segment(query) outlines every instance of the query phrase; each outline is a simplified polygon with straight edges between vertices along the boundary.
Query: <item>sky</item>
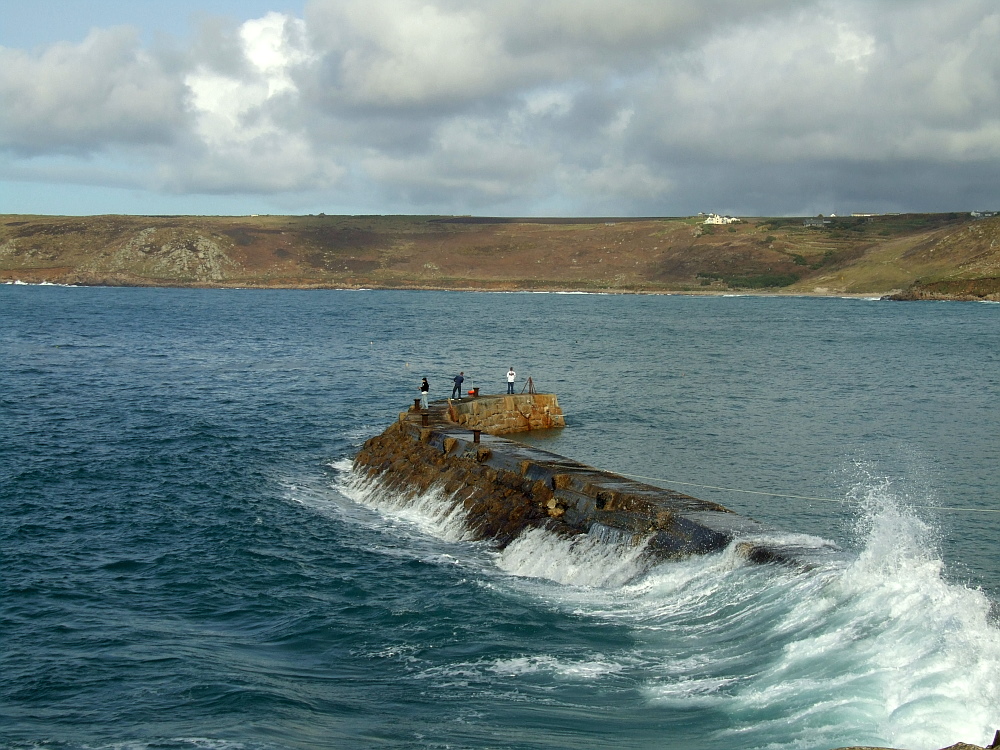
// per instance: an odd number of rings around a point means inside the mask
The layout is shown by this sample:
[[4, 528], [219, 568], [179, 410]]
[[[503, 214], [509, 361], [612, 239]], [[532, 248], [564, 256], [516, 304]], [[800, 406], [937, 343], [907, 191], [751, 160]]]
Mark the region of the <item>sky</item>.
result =
[[1000, 2], [989, 0], [173, 0], [0, 0], [0, 214], [434, 214], [496, 216], [685, 216], [701, 212], [753, 216], [1000, 210]]

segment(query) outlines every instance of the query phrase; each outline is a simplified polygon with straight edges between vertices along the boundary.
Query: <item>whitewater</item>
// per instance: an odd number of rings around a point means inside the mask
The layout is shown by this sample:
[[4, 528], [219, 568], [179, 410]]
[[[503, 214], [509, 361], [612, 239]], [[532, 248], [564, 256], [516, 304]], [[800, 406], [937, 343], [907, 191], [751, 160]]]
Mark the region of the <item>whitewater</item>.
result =
[[[642, 674], [642, 691], [650, 702], [677, 710], [708, 709], [732, 717], [732, 726], [710, 732], [714, 740], [742, 747], [833, 747], [852, 735], [859, 742], [896, 747], [935, 747], [942, 737], [973, 737], [987, 744], [1000, 717], [1000, 679], [1000, 632], [989, 620], [990, 603], [982, 593], [945, 582], [932, 530], [884, 485], [855, 487], [859, 554], [852, 558], [832, 554], [830, 563], [806, 571], [789, 566], [751, 564], [734, 551], [738, 540], [722, 553], [651, 565], [640, 546], [615, 546], [586, 535], [568, 540], [538, 528], [528, 531], [500, 552], [476, 556], [474, 543], [450, 550], [447, 563], [466, 565], [470, 574], [517, 597], [549, 606], [566, 615], [599, 620], [630, 631], [638, 645], [625, 654], [594, 653], [587, 659], [569, 662], [547, 655], [495, 662], [454, 665], [452, 676], [482, 680], [544, 671], [563, 679], [597, 680], [608, 675]], [[382, 488], [340, 464], [339, 493], [416, 532], [453, 545], [471, 537], [458, 505], [439, 490], [411, 499]], [[835, 543], [815, 537], [790, 534], [767, 540], [777, 544], [836, 549]]]

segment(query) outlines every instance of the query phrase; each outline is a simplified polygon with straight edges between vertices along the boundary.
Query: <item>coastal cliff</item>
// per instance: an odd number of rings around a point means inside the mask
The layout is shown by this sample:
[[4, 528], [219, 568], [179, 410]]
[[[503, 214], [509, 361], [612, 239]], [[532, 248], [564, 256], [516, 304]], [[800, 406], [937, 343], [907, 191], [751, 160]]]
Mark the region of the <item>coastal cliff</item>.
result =
[[823, 219], [746, 217], [726, 227], [705, 223], [705, 216], [645, 218], [512, 218], [421, 216], [102, 216], [79, 217], [0, 215], [0, 281], [113, 286], [382, 289], [527, 290], [722, 293], [733, 290], [814, 295], [902, 295], [907, 298], [1000, 299], [1000, 217], [980, 218], [964, 213], [842, 217]]

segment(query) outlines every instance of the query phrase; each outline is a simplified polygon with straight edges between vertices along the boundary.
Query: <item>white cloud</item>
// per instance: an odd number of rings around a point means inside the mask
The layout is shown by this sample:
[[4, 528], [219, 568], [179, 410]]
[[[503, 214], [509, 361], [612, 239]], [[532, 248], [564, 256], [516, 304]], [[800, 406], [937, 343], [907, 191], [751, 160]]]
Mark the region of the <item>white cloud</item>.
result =
[[[974, 152], [993, 159], [1000, 155], [987, 134], [994, 133], [1000, 113], [1000, 89], [980, 86], [986, 68], [970, 64], [970, 56], [983, 42], [1000, 43], [993, 19], [950, 30], [954, 36], [927, 41], [918, 54], [908, 46], [901, 48], [876, 34], [875, 23], [901, 22], [897, 17], [866, 18], [858, 14], [838, 14], [829, 8], [823, 13], [783, 18], [717, 35], [687, 56], [688, 64], [679, 72], [665, 71], [647, 91], [643, 109], [646, 137], [659, 143], [661, 158], [697, 152], [745, 162], [805, 163], [822, 160], [874, 161], [964, 159]], [[931, 28], [911, 29], [908, 36], [931, 36]], [[997, 52], [988, 56], [995, 70]]]
[[630, 163], [613, 159], [609, 159], [590, 169], [571, 168], [563, 171], [563, 189], [576, 195], [578, 200], [585, 201], [589, 208], [596, 213], [619, 213], [624, 206], [661, 201], [667, 197], [674, 186], [671, 180], [662, 174], [657, 174], [650, 165], [643, 163]]
[[164, 162], [159, 171], [159, 181], [173, 191], [196, 190], [210, 192], [264, 192], [323, 188], [335, 184], [344, 170], [333, 161], [317, 153], [301, 126], [299, 94], [294, 78], [296, 69], [315, 63], [315, 55], [306, 44], [305, 22], [273, 12], [262, 18], [245, 22], [237, 32], [238, 46], [243, 65], [222, 67], [203, 62], [184, 78], [194, 121], [192, 149], [178, 162]]
[[509, 74], [509, 61], [501, 50], [502, 41], [475, 5], [465, 4], [456, 7], [413, 0], [346, 0], [342, 2], [314, 3], [309, 15], [312, 42], [326, 55], [327, 66], [333, 74], [324, 82], [333, 88], [339, 103], [354, 107], [393, 108], [446, 106], [449, 102], [474, 100], [503, 86]]
[[564, 90], [556, 89], [552, 90], [545, 90], [529, 91], [524, 97], [525, 110], [528, 115], [535, 117], [546, 116], [559, 117], [567, 115], [571, 110], [573, 102], [572, 94]]
[[202, 144], [193, 147], [176, 160], [162, 159], [156, 169], [153, 185], [170, 193], [262, 194], [305, 191], [332, 187], [342, 178], [344, 171], [335, 161], [317, 158], [310, 144], [302, 138], [289, 137], [279, 133], [262, 133], [243, 143], [220, 143], [209, 149]]
[[289, 74], [289, 67], [302, 61], [306, 55], [299, 50], [288, 49], [284, 36], [285, 27], [295, 22], [277, 14], [271, 14], [265, 18], [248, 22], [240, 29], [241, 50], [246, 63], [234, 72], [214, 70], [211, 65], [201, 64], [184, 77], [197, 134], [207, 145], [220, 146], [250, 141], [276, 132], [280, 127], [269, 117], [266, 107], [269, 101], [282, 95], [295, 96], [296, 90]]
[[867, 70], [868, 61], [875, 51], [875, 41], [874, 37], [855, 28], [844, 22], [835, 22], [834, 27], [835, 35], [832, 46], [834, 60], [836, 64], [853, 63], [860, 73]]
[[169, 141], [183, 121], [183, 89], [178, 80], [154, 57], [139, 47], [136, 31], [126, 28], [95, 30], [80, 44], [57, 43], [36, 56], [20, 50], [0, 48], [0, 147], [31, 153], [86, 152], [116, 145]]
[[206, 141], [241, 141], [276, 130], [276, 125], [261, 114], [261, 109], [274, 98], [286, 94], [293, 97], [297, 92], [290, 74], [292, 68], [305, 62], [309, 57], [305, 51], [290, 44], [288, 33], [298, 30], [303, 23], [278, 14], [270, 14], [264, 18], [246, 22], [238, 31], [239, 49], [244, 63], [233, 72], [213, 69], [211, 65], [203, 63], [185, 77], [184, 82], [190, 93], [189, 100], [196, 115], [199, 131]]
[[306, 28], [304, 22], [278, 13], [269, 13], [265, 17], [244, 22], [239, 32], [246, 58], [267, 84], [267, 96], [273, 96], [279, 93], [296, 89], [290, 74], [292, 68], [307, 63], [313, 56], [306, 43]]
[[609, 137], [614, 138], [620, 138], [625, 134], [635, 114], [634, 107], [625, 107], [618, 110], [613, 120], [602, 129], [602, 132]]

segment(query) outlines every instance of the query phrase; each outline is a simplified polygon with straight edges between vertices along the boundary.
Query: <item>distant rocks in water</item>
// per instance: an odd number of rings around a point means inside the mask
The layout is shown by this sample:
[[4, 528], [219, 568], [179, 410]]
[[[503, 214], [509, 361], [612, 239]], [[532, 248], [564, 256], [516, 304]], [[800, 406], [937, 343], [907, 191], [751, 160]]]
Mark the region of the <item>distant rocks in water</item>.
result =
[[[997, 731], [991, 744], [983, 746], [963, 742], [962, 741], [939, 750], [1000, 750], [1000, 730]], [[865, 746], [850, 746], [852, 747], [839, 748], [836, 750], [902, 750], [904, 749]]]
[[1000, 277], [987, 277], [971, 279], [956, 279], [944, 281], [928, 282], [918, 282], [905, 290], [884, 296], [880, 299], [896, 301], [924, 301], [941, 300], [964, 301], [1000, 301]]

